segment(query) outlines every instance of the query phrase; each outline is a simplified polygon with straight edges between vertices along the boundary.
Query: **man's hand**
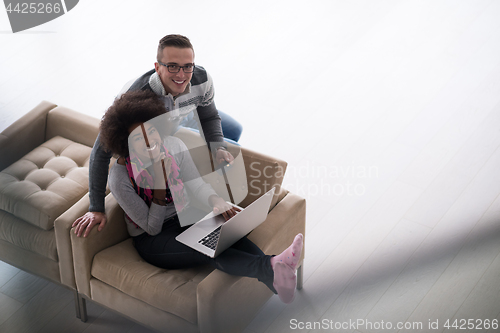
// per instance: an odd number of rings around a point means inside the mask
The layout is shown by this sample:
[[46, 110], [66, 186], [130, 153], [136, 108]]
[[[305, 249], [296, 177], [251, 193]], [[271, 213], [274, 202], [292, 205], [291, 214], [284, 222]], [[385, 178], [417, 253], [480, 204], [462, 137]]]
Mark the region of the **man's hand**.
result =
[[229, 204], [223, 199], [220, 197], [215, 195], [211, 195], [209, 199], [210, 204], [213, 206], [213, 212], [216, 216], [222, 212], [222, 214], [226, 221], [227, 221], [241, 211], [240, 209]]
[[227, 163], [232, 164], [232, 163], [234, 160], [234, 158], [230, 152], [224, 149], [218, 149], [216, 152], [216, 161], [217, 165], [219, 165], [223, 163]]
[[87, 212], [85, 215], [77, 219], [72, 225], [72, 227], [76, 227], [75, 229], [75, 233], [79, 238], [83, 232], [83, 237], [87, 237], [90, 232], [95, 225], [99, 224], [98, 231], [101, 231], [104, 227], [106, 223], [106, 214], [99, 212]]

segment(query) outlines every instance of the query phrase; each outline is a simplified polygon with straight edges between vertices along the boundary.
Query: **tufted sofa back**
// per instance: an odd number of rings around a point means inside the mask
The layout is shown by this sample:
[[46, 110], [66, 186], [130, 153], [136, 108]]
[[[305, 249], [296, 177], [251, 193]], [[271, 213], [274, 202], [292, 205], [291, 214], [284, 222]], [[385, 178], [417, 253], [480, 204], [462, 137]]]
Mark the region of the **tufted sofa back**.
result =
[[[45, 230], [51, 230], [57, 217], [83, 197], [88, 190], [88, 167], [91, 148], [97, 135], [97, 119], [77, 113], [64, 107], [55, 107], [44, 113], [38, 113], [34, 119], [28, 119], [25, 124], [17, 125], [26, 127], [22, 136], [14, 139], [7, 137], [18, 144], [18, 151], [30, 151], [8, 166], [0, 172], [0, 209], [26, 222]], [[32, 122], [45, 125], [35, 133], [34, 140], [31, 140], [30, 129]]]
[[[50, 111], [47, 116], [47, 123], [45, 137], [45, 141], [57, 136], [60, 136], [89, 147], [93, 147], [96, 138], [98, 134], [99, 120], [95, 118], [79, 113], [65, 107], [58, 106]], [[75, 121], [76, 118], [79, 121]]]
[[56, 136], [36, 148], [0, 173], [0, 209], [5, 211], [25, 221], [45, 230], [52, 230], [54, 221], [57, 217], [79, 200], [88, 190], [88, 167], [91, 148], [62, 137]]

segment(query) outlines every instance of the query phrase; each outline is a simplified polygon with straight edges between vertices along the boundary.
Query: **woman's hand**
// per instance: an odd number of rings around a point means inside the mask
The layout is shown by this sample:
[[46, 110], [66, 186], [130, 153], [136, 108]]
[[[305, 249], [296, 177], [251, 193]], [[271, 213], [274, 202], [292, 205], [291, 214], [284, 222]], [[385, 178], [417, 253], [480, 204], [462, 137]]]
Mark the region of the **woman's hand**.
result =
[[217, 195], [213, 195], [209, 197], [209, 202], [213, 208], [213, 212], [216, 216], [217, 215], [221, 213], [225, 219], [227, 221], [241, 211], [239, 208], [233, 206], [228, 203], [223, 199]]

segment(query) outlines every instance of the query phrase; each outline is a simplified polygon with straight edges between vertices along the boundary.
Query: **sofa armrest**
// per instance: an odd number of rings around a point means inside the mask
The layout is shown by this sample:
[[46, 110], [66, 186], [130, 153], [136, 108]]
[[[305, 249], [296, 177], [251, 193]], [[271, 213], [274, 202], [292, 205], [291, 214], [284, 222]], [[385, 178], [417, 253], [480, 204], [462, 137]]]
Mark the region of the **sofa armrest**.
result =
[[90, 147], [93, 147], [96, 138], [99, 132], [99, 119], [77, 112], [65, 107], [56, 107], [47, 114], [47, 130], [45, 139], [47, 140], [58, 135], [63, 137]]
[[75, 276], [75, 280], [78, 292], [83, 294], [90, 298], [90, 287], [91, 269], [94, 256], [101, 251], [107, 248], [117, 244], [130, 237], [124, 219], [124, 215], [123, 211], [112, 194], [106, 196], [105, 207], [105, 212], [107, 217], [107, 221], [105, 226], [100, 232], [96, 226], [91, 231], [87, 237], [77, 237], [74, 233], [74, 228], [70, 230]]
[[52, 109], [56, 107], [56, 105], [46, 101], [42, 101], [39, 105], [19, 119], [3, 131], [0, 134], [0, 171], [7, 167], [38, 146], [42, 144], [45, 140], [46, 125], [47, 113]]
[[[201, 333], [216, 332], [225, 332], [242, 331], [263, 305], [273, 294], [264, 284], [255, 279], [233, 276], [229, 275], [218, 270], [214, 270], [197, 286], [198, 322]], [[304, 199], [289, 192], [274, 208], [269, 214], [265, 222], [253, 231], [248, 238], [261, 248], [267, 254], [279, 254], [291, 244], [296, 234], [300, 232], [305, 234], [305, 223], [306, 203]], [[304, 250], [299, 263], [301, 266], [304, 256]]]
[[71, 235], [70, 235], [73, 222], [77, 219], [82, 216], [88, 211], [89, 203], [89, 195], [88, 193], [54, 221], [54, 225], [59, 262], [61, 282], [66, 285], [76, 290], [76, 288], [71, 240]]
[[247, 173], [248, 191], [248, 195], [239, 205], [243, 207], [246, 207], [268, 191], [273, 187], [276, 187], [275, 194], [271, 203], [271, 209], [280, 201], [284, 198], [287, 192], [281, 187], [287, 166], [287, 162], [246, 148], [241, 148], [241, 152], [244, 160], [246, 175]]

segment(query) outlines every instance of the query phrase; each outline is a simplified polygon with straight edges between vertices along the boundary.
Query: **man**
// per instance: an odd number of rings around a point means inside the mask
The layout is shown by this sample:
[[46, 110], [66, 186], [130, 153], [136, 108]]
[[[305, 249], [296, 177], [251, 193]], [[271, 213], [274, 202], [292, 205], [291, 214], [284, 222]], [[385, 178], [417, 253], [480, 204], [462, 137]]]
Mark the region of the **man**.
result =
[[[149, 90], [163, 96], [167, 110], [185, 110], [196, 109], [195, 113], [188, 113], [189, 118], [184, 119], [184, 125], [191, 127], [197, 124], [208, 145], [215, 154], [215, 160], [220, 163], [224, 161], [232, 162], [234, 158], [225, 148], [221, 119], [214, 103], [214, 90], [212, 80], [203, 67], [194, 65], [194, 49], [188, 38], [180, 35], [168, 35], [161, 39], [158, 46], [157, 59], [154, 70], [149, 71], [137, 79], [127, 90]], [[72, 226], [75, 227], [75, 234], [86, 237], [95, 225], [99, 225], [99, 232], [105, 226], [106, 218], [104, 211], [104, 202], [108, 171], [111, 154], [102, 149], [98, 135], [90, 157], [89, 172], [89, 191], [90, 203], [89, 212], [75, 221]], [[233, 133], [230, 138], [237, 142], [241, 133], [241, 126], [230, 117], [221, 113], [223, 117], [222, 123]]]

